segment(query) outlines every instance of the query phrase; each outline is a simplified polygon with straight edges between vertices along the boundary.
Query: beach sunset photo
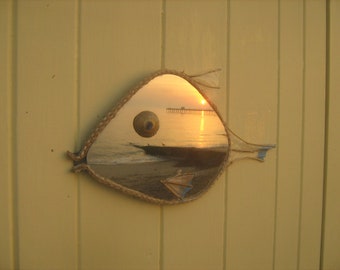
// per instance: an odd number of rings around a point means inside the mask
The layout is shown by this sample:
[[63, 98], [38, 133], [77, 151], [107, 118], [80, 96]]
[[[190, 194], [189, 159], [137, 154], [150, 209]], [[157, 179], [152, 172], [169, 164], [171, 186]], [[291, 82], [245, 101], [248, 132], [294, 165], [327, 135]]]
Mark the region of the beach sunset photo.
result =
[[[218, 175], [228, 154], [228, 139], [224, 125], [216, 112], [198, 90], [186, 80], [180, 76], [169, 74], [163, 74], [152, 79], [134, 94], [128, 102], [119, 110], [117, 114], [100, 134], [89, 150], [87, 157], [87, 164], [98, 174], [105, 178], [158, 199], [167, 200], [180, 200], [194, 198], [213, 182]], [[137, 115], [142, 115], [141, 121], [143, 121], [143, 114], [147, 117], [144, 128], [148, 131], [158, 126], [153, 135], [144, 136], [135, 130], [133, 123]], [[154, 120], [150, 120], [151, 114]]]

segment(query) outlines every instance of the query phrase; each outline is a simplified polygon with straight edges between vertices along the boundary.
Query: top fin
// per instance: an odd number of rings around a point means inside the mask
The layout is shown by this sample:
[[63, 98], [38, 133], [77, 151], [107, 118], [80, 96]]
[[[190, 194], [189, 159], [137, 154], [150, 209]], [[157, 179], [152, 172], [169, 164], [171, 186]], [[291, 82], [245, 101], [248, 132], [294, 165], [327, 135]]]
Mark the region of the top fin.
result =
[[219, 68], [207, 72], [194, 75], [189, 75], [189, 77], [195, 81], [204, 91], [206, 91], [210, 89], [220, 89], [220, 77], [221, 69]]

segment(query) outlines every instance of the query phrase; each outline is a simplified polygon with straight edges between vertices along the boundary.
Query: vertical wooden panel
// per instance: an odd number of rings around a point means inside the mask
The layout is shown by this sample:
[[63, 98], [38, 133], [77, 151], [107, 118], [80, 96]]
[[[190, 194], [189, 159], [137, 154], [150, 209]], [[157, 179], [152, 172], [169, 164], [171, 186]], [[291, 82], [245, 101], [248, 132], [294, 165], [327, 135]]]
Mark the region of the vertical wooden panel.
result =
[[72, 147], [74, 140], [72, 133], [75, 129], [74, 66], [75, 7], [72, 1], [18, 1], [18, 26], [17, 75], [17, 108], [16, 117], [17, 159], [17, 197], [18, 209], [19, 269], [74, 269], [76, 265], [76, 233], [75, 229], [76, 193], [76, 186], [75, 177], [69, 173], [69, 162], [65, 157], [65, 150]]
[[340, 100], [340, 80], [339, 76], [340, 68], [340, 55], [339, 51], [340, 45], [340, 21], [339, 17], [340, 11], [340, 1], [330, 1], [329, 10], [329, 53], [328, 58], [329, 62], [328, 87], [328, 126], [327, 161], [326, 168], [327, 172], [325, 196], [325, 214], [324, 227], [323, 262], [322, 269], [327, 270], [340, 269], [340, 195], [340, 184], [339, 162], [340, 146], [339, 142], [340, 134], [340, 127], [339, 122], [340, 108], [339, 104]]
[[277, 159], [278, 163], [277, 184], [276, 227], [275, 235], [274, 266], [276, 270], [283, 269], [281, 270], [297, 269], [298, 265], [299, 231], [300, 203], [301, 186], [302, 144], [303, 106], [303, 25], [303, 1], [280, 1], [280, 27], [279, 31], [280, 51], [279, 59], [280, 63], [279, 92], [279, 112], [278, 123], [279, 127], [278, 142], [278, 154]]
[[[161, 1], [85, 1], [81, 4], [80, 67], [80, 133], [83, 139], [101, 118], [130, 87], [135, 85], [144, 76], [160, 68], [161, 62]], [[81, 269], [158, 269], [159, 263], [159, 243], [160, 239], [159, 222], [159, 207], [133, 199], [101, 185], [88, 177], [80, 175], [80, 265]]]
[[[244, 139], [254, 143], [275, 143], [276, 136], [277, 76], [278, 58], [277, 54], [278, 48], [278, 1], [230, 1], [229, 66], [229, 127]], [[226, 265], [228, 269], [271, 269], [273, 265], [273, 252], [275, 209], [275, 150], [271, 150], [264, 164], [253, 161], [242, 161], [234, 164], [228, 168], [227, 220]]]
[[305, 48], [304, 101], [303, 146], [302, 179], [301, 206], [299, 264], [300, 269], [319, 269], [320, 259], [321, 227], [322, 215], [323, 175], [324, 156], [323, 154], [324, 150], [325, 98], [325, 57], [326, 53], [325, 42], [326, 31], [325, 8], [325, 1], [305, 1], [305, 26], [304, 30]]
[[1, 136], [0, 145], [0, 166], [1, 164], [0, 196], [0, 269], [14, 269], [13, 238], [13, 206], [12, 157], [11, 149], [12, 143], [12, 80], [12, 39], [11, 32], [13, 31], [12, 18], [12, 3], [9, 1], [0, 1], [0, 87], [0, 132]]
[[[224, 192], [225, 180], [224, 174], [205, 195], [193, 203], [172, 207], [164, 207], [164, 226], [163, 269], [222, 269], [223, 265], [224, 225]], [[165, 57], [164, 62], [166, 68], [182, 70], [189, 74], [202, 72], [216, 68], [222, 68], [225, 75], [226, 43], [226, 1], [166, 1], [165, 40]], [[211, 91], [210, 95], [215, 95], [220, 112], [225, 112], [225, 76], [221, 75], [221, 89], [217, 92]]]

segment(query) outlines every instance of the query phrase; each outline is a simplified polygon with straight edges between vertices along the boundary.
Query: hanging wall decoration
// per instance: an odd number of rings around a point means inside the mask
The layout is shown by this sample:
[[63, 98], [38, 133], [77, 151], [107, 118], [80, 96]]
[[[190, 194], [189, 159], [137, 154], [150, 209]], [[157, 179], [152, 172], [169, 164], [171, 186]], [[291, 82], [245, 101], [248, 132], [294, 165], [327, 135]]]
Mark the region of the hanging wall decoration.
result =
[[151, 75], [134, 88], [105, 116], [92, 133], [79, 152], [75, 153], [68, 152], [68, 156], [74, 161], [73, 172], [85, 171], [99, 182], [129, 195], [157, 204], [177, 204], [195, 200], [207, 191], [226, 167], [236, 160], [245, 159], [264, 160], [267, 150], [271, 149], [274, 145], [260, 145], [247, 143], [232, 132], [226, 125], [216, 107], [210, 100], [205, 89], [217, 87], [208, 78], [216, 71], [194, 76], [190, 76], [182, 72], [163, 70]]

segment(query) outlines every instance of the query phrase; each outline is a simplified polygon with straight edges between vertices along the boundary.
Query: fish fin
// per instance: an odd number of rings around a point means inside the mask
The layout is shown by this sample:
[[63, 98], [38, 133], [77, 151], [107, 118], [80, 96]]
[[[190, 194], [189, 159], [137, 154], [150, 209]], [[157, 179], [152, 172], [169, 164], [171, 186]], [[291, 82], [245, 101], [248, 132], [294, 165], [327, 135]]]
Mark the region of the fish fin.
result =
[[194, 176], [194, 174], [183, 174], [182, 175], [180, 171], [173, 177], [171, 177], [161, 181], [169, 191], [171, 191], [176, 197], [180, 199], [184, 199], [187, 193], [188, 192], [194, 187], [191, 183]]

